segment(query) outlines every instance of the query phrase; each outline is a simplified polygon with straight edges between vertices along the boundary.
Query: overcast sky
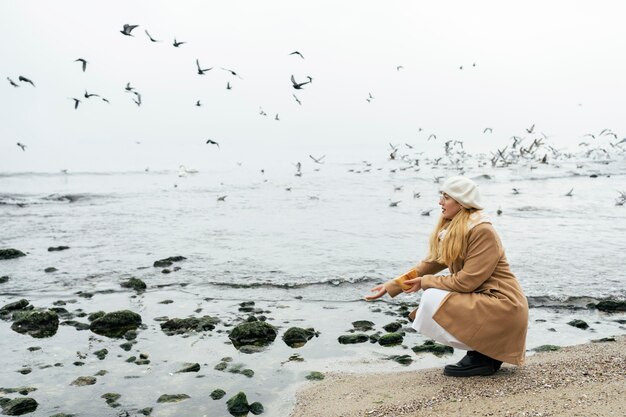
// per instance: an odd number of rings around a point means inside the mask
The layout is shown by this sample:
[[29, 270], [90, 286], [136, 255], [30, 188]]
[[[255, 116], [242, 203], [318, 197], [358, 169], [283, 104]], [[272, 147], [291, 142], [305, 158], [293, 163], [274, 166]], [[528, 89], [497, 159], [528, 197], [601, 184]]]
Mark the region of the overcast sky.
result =
[[[177, 169], [180, 163], [200, 169], [253, 157], [261, 152], [290, 155], [327, 154], [330, 161], [336, 149], [386, 149], [388, 143], [411, 143], [422, 149], [442, 149], [445, 139], [464, 140], [468, 152], [493, 150], [534, 124], [558, 145], [577, 144], [583, 135], [609, 128], [621, 137], [626, 136], [626, 4], [622, 1], [436, 1], [229, 1], [110, 1], [106, 2], [7, 0], [0, 2], [0, 171], [116, 170]], [[142, 95], [142, 106], [133, 103], [134, 95], [123, 90], [128, 82]], [[313, 82], [296, 91], [291, 85], [291, 74], [301, 83], [311, 75]], [[139, 25], [129, 37], [119, 33], [125, 23]], [[110, 103], [83, 96], [85, 90], [106, 97]], [[196, 58], [204, 68], [214, 67], [204, 75], [197, 75]], [[37, 87], [18, 81], [20, 75], [31, 79]], [[220, 143], [220, 149], [205, 143], [210, 137]], [[76, 58], [88, 60], [84, 74]], [[438, 136], [437, 142], [425, 140], [432, 132]], [[83, 100], [76, 111], [72, 97]], [[162, 42], [152, 43], [143, 30]], [[484, 127], [493, 127], [493, 134], [483, 134]], [[186, 43], [175, 49], [174, 38]], [[219, 67], [235, 70], [241, 79]], [[305, 59], [289, 53], [298, 50]], [[8, 76], [20, 86], [10, 86]], [[16, 143], [27, 145], [25, 153]]]

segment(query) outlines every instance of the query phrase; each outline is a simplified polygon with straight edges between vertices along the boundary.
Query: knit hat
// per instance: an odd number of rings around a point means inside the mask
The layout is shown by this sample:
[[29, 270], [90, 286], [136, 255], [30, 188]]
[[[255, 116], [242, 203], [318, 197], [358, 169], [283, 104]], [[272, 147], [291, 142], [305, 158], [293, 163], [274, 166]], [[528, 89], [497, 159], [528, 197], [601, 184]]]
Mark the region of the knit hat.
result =
[[468, 178], [461, 176], [455, 176], [447, 178], [441, 187], [440, 191], [445, 193], [451, 197], [464, 207], [467, 208], [483, 209], [480, 192], [475, 182]]

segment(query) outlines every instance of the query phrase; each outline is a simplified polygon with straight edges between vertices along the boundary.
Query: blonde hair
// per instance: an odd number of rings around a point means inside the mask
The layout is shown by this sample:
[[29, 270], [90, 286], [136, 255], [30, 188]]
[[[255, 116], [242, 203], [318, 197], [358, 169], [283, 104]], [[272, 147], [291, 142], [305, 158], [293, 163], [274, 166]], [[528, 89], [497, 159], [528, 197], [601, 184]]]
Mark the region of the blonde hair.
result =
[[[468, 232], [467, 228], [470, 215], [477, 210], [461, 207], [461, 210], [450, 220], [441, 216], [429, 239], [429, 253], [427, 257], [427, 261], [434, 262], [449, 266], [453, 264], [456, 260], [465, 258], [468, 244]], [[443, 229], [447, 229], [444, 239], [440, 243], [439, 238], [439, 234]]]

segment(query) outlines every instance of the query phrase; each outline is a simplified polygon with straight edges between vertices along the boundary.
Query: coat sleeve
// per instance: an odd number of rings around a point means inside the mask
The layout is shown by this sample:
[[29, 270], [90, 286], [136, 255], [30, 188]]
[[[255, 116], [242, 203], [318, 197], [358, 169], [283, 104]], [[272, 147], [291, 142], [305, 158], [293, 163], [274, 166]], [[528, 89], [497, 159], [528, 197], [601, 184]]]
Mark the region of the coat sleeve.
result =
[[404, 284], [404, 281], [428, 274], [434, 274], [448, 267], [445, 266], [436, 262], [424, 261], [423, 261], [418, 265], [402, 275], [383, 284], [388, 293], [392, 298], [411, 286]]
[[495, 269], [500, 258], [500, 251], [498, 239], [493, 229], [489, 226], [482, 227], [480, 225], [471, 232], [468, 243], [467, 255], [463, 264], [463, 268], [459, 271], [450, 275], [444, 276], [426, 275], [422, 277], [422, 289], [436, 288], [454, 292], [467, 293], [473, 292], [483, 284], [491, 276]]

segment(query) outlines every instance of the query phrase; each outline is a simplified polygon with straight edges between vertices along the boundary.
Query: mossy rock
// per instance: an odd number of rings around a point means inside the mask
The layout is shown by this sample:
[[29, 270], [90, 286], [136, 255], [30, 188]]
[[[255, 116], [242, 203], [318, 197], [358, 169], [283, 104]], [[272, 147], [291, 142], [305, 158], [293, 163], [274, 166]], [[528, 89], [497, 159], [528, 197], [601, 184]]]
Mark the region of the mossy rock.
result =
[[140, 315], [129, 310], [122, 310], [119, 311], [108, 313], [92, 321], [90, 326], [90, 330], [95, 333], [100, 335], [114, 338], [118, 338], [124, 335], [129, 330], [135, 330], [143, 322]]
[[9, 276], [1, 276], [0, 279], [0, 284], [1, 284], [5, 283], [9, 281]]
[[58, 269], [54, 267], [48, 267], [44, 269], [44, 272], [47, 273], [52, 273], [58, 271]]
[[73, 381], [70, 385], [81, 386], [94, 385], [97, 381], [96, 377], [90, 376], [82, 376]]
[[402, 324], [398, 322], [393, 322], [383, 326], [383, 328], [384, 330], [391, 333], [395, 332], [401, 328], [402, 326]]
[[341, 344], [353, 344], [364, 343], [368, 341], [369, 340], [369, 336], [365, 334], [350, 334], [348, 335], [343, 335], [338, 337], [338, 342]]
[[579, 319], [575, 319], [567, 323], [569, 325], [583, 330], [589, 328], [589, 325], [584, 321]]
[[103, 360], [106, 356], [108, 354], [108, 350], [105, 348], [93, 352], [95, 356], [97, 356], [99, 360]]
[[184, 364], [183, 368], [177, 371], [177, 373], [179, 373], [198, 372], [201, 368], [199, 363], [188, 363]]
[[226, 395], [226, 392], [224, 390], [220, 389], [215, 389], [215, 390], [211, 392], [210, 397], [214, 400], [218, 400], [222, 398]]
[[231, 415], [238, 416], [246, 415], [250, 411], [249, 406], [246, 395], [242, 392], [239, 392], [235, 395], [227, 400], [227, 407], [228, 411]]
[[253, 402], [253, 403], [249, 405], [249, 410], [252, 414], [257, 415], [259, 415], [263, 413], [264, 412], [264, 408], [262, 404], [259, 402]]
[[285, 343], [289, 346], [293, 348], [298, 348], [304, 346], [315, 334], [315, 330], [311, 328], [306, 329], [298, 327], [291, 327], [284, 333], [282, 338]]
[[255, 321], [253, 322], [245, 322], [233, 328], [228, 337], [236, 348], [246, 345], [259, 346], [266, 346], [272, 343], [275, 339], [277, 335], [277, 331], [275, 327], [268, 323], [261, 321]]
[[31, 398], [17, 398], [11, 400], [7, 402], [3, 405], [3, 414], [8, 415], [15, 416], [33, 412], [37, 409], [38, 405], [37, 401]]
[[48, 247], [47, 251], [48, 250], [50, 252], [57, 251], [61, 251], [70, 249], [70, 247], [69, 246], [65, 246], [61, 245], [62, 246], [52, 247]]
[[174, 262], [178, 262], [186, 259], [188, 259], [182, 256], [172, 256], [174, 257], [170, 257], [156, 261], [153, 264], [154, 267], [166, 267], [171, 266]]
[[29, 311], [19, 311], [14, 314], [14, 321], [11, 327], [12, 330], [22, 334], [27, 334], [35, 338], [41, 338], [50, 337], [56, 334], [59, 324], [59, 319], [56, 312], [48, 310], [33, 310]]
[[23, 310], [29, 307], [29, 301], [25, 299], [21, 299], [15, 302], [9, 303], [0, 308], [0, 315], [4, 315], [9, 313], [13, 311]]
[[412, 348], [413, 352], [417, 353], [421, 353], [426, 352], [432, 353], [436, 356], [440, 357], [446, 354], [450, 354], [454, 352], [454, 350], [452, 347], [437, 343], [431, 340], [425, 342], [421, 345], [418, 345]]
[[120, 284], [122, 288], [127, 288], [132, 289], [138, 292], [140, 292], [146, 290], [147, 286], [146, 286], [145, 282], [140, 279], [132, 277], [128, 280], [123, 282]]
[[382, 335], [378, 340], [378, 344], [382, 346], [394, 346], [402, 343], [403, 341], [403, 335], [402, 335], [398, 333], [387, 333], [389, 334]]
[[157, 399], [157, 403], [177, 403], [185, 400], [191, 398], [189, 395], [185, 394], [163, 394]]
[[558, 351], [562, 348], [559, 346], [547, 344], [546, 345], [542, 345], [537, 347], [533, 349], [536, 352], [551, 352]]
[[118, 403], [117, 405], [117, 401], [120, 397], [121, 399], [121, 394], [115, 393], [106, 393], [102, 395], [101, 394], [101, 398], [105, 399], [106, 403], [112, 407], [116, 407], [120, 405]]
[[626, 311], [626, 301], [618, 301], [606, 300], [600, 302], [596, 304], [596, 308], [601, 311], [608, 312], [622, 312]]
[[362, 331], [368, 331], [373, 329], [375, 325], [373, 322], [365, 320], [361, 320], [353, 322], [352, 323], [353, 327], [355, 330]]
[[606, 337], [604, 338], [603, 338], [591, 340], [592, 343], [601, 343], [612, 342], [616, 342], [616, 339], [613, 337]]
[[14, 259], [15, 258], [26, 256], [23, 252], [20, 251], [12, 248], [7, 248], [9, 249], [0, 249], [0, 260]]
[[308, 380], [323, 380], [325, 377], [326, 376], [322, 373], [317, 371], [313, 371], [304, 377]]
[[163, 332], [169, 336], [178, 334], [182, 334], [193, 331], [200, 332], [214, 329], [216, 325], [221, 320], [207, 315], [199, 318], [195, 317], [185, 318], [184, 319], [178, 318], [169, 319], [160, 325]]
[[92, 322], [97, 319], [102, 317], [107, 313], [103, 311], [98, 311], [88, 315], [88, 321], [91, 322]]
[[391, 360], [392, 360], [402, 365], [409, 365], [411, 364], [413, 360], [411, 356], [409, 355], [393, 355], [391, 356], [386, 359]]

